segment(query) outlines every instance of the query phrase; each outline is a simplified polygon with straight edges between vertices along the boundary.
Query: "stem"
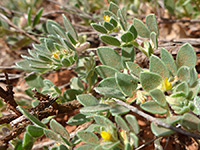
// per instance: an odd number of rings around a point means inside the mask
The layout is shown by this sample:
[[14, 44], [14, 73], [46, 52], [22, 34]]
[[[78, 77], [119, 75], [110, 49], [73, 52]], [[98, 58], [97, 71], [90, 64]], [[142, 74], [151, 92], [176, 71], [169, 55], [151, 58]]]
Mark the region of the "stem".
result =
[[132, 41], [131, 44], [132, 44], [145, 54], [148, 58], [149, 57], [145, 49], [141, 46], [135, 41]]

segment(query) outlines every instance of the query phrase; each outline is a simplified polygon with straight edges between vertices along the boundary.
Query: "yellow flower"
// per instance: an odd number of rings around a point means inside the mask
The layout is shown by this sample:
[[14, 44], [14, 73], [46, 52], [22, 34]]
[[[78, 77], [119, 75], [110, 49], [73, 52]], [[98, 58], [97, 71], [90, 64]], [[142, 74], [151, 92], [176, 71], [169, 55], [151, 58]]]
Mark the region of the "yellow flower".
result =
[[104, 21], [109, 22], [110, 18], [107, 14], [105, 17], [104, 15]]
[[162, 85], [162, 90], [167, 91], [172, 89], [171, 81], [170, 83], [168, 80], [168, 78], [165, 78], [165, 80], [163, 80]]
[[112, 139], [112, 135], [108, 132], [104, 131], [103, 130], [100, 134], [102, 138], [106, 141], [111, 141]]
[[57, 51], [58, 52], [54, 52], [52, 53], [54, 58], [58, 59], [59, 58], [59, 54], [61, 54]]

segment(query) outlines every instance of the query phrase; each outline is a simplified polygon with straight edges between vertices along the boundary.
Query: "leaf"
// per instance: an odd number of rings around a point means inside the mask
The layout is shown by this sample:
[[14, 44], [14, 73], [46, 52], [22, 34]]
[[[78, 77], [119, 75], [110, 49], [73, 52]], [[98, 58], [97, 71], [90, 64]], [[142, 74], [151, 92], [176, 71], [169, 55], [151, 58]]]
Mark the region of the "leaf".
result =
[[188, 94], [189, 90], [188, 84], [185, 82], [181, 82], [183, 83], [178, 84], [174, 90], [176, 92], [184, 92], [186, 96]]
[[190, 78], [190, 72], [188, 67], [184, 66], [183, 66], [178, 69], [177, 76], [179, 80], [188, 82]]
[[94, 89], [97, 93], [107, 96], [105, 97], [113, 98], [117, 98], [123, 100], [125, 100], [125, 96], [117, 89], [108, 87], [95, 87]]
[[104, 27], [109, 31], [113, 30], [114, 28], [113, 24], [112, 24], [108, 22], [104, 22]]
[[139, 36], [140, 36], [144, 38], [149, 38], [150, 36], [150, 31], [149, 30], [141, 20], [134, 18], [133, 20], [133, 24]]
[[126, 131], [127, 132], [131, 131], [130, 130], [130, 129], [127, 124], [121, 116], [116, 115], [115, 117], [115, 121], [119, 127], [120, 127]]
[[68, 89], [63, 92], [63, 97], [67, 100], [65, 101], [70, 101], [76, 99], [76, 96], [83, 93], [82, 92], [82, 91], [74, 89]]
[[112, 12], [108, 10], [105, 10], [104, 12], [104, 16], [108, 16], [107, 15], [111, 18], [112, 17], [116, 20], [119, 18]]
[[47, 128], [47, 126], [45, 125], [39, 120], [34, 116], [32, 115], [22, 107], [21, 106], [17, 106], [17, 109], [23, 114], [33, 123], [43, 128]]
[[154, 89], [159, 86], [162, 82], [162, 77], [156, 73], [148, 72], [143, 72], [141, 73], [140, 74], [140, 81], [142, 86], [147, 92]]
[[114, 77], [116, 72], [118, 72], [118, 70], [116, 70], [116, 69], [106, 65], [100, 65], [95, 67], [95, 72], [96, 70], [97, 74], [99, 74], [101, 78]]
[[77, 136], [84, 142], [88, 144], [94, 145], [98, 145], [99, 144], [99, 140], [97, 136], [93, 133], [88, 131], [81, 131], [77, 133]]
[[45, 133], [43, 133], [43, 129], [39, 127], [33, 125], [29, 125], [26, 127], [26, 131], [33, 137], [36, 138], [41, 136]]
[[162, 48], [161, 49], [161, 59], [165, 64], [168, 68], [170, 72], [174, 75], [176, 75], [177, 71], [177, 68], [174, 60], [172, 56], [166, 49]]
[[161, 106], [165, 107], [166, 105], [166, 99], [164, 93], [159, 89], [153, 89], [155, 90], [151, 90], [150, 93], [151, 97], [155, 100], [155, 102]]
[[66, 129], [60, 124], [55, 120], [53, 118], [50, 122], [50, 126], [52, 130], [59, 134], [63, 137], [67, 139], [68, 141], [70, 137], [70, 136]]
[[41, 15], [42, 15], [43, 9], [42, 7], [37, 13], [34, 19], [32, 27], [33, 26], [34, 28], [36, 24], [37, 25], [39, 23]]
[[194, 68], [196, 64], [197, 59], [196, 54], [196, 53], [193, 48], [189, 43], [185, 43], [187, 44], [182, 45], [179, 50], [176, 57], [176, 60], [178, 68], [180, 68], [182, 66], [186, 66], [192, 68]]
[[98, 104], [100, 105], [92, 106], [87, 106], [83, 108], [80, 109], [80, 112], [83, 113], [92, 113], [101, 112], [108, 111], [110, 108], [110, 106], [106, 104]]
[[195, 96], [194, 100], [194, 104], [196, 109], [196, 114], [199, 115], [200, 115], [200, 97], [199, 96]]
[[200, 119], [194, 115], [189, 113], [185, 113], [182, 118], [180, 123], [181, 123], [182, 126], [188, 130], [192, 131], [197, 130], [198, 130], [198, 126], [200, 123]]
[[99, 24], [95, 23], [91, 23], [91, 25], [93, 28], [94, 29], [99, 32], [105, 34], [107, 33], [107, 31], [105, 27]]
[[131, 76], [127, 74], [121, 73], [116, 73], [115, 75], [116, 83], [117, 83], [120, 90], [122, 92], [126, 95], [130, 97], [132, 97], [134, 94], [137, 87], [137, 80], [136, 80]]
[[26, 83], [27, 83], [30, 87], [40, 89], [38, 88], [43, 88], [44, 87], [43, 78], [41, 76], [34, 74], [32, 74], [28, 76], [25, 78]]
[[122, 46], [121, 50], [122, 48], [121, 61], [122, 59], [122, 64], [124, 67], [125, 68], [126, 68], [126, 64], [124, 63], [129, 62], [127, 61], [133, 62], [135, 57], [135, 53], [134, 46], [132, 45], [125, 45], [123, 46]]
[[175, 6], [175, 4], [173, 0], [164, 0], [164, 4], [165, 8], [167, 8], [170, 13], [173, 14], [174, 14]]
[[126, 43], [131, 42], [134, 38], [133, 34], [130, 32], [129, 31], [125, 32], [125, 33], [121, 35], [121, 40]]
[[90, 121], [92, 119], [88, 118], [86, 118], [88, 117], [80, 113], [78, 114], [77, 114], [71, 118], [67, 121], [67, 124], [72, 125], [80, 125], [85, 123], [86, 122]]
[[112, 12], [116, 15], [117, 15], [117, 12], [119, 8], [116, 4], [111, 1], [109, 5], [109, 6], [108, 10]]
[[31, 150], [33, 146], [34, 140], [32, 136], [30, 135], [28, 134], [30, 133], [25, 132], [23, 142], [23, 148], [27, 150]]
[[150, 37], [151, 40], [154, 46], [154, 48], [158, 49], [156, 48], [158, 48], [158, 44], [157, 35], [155, 32], [151, 32]]
[[130, 110], [125, 107], [126, 106], [119, 105], [115, 105], [111, 107], [113, 108], [110, 109], [110, 113], [114, 116], [119, 115], [123, 115], [129, 112]]
[[92, 145], [85, 144], [80, 146], [79, 146], [75, 149], [78, 150], [94, 150], [96, 148]]
[[68, 38], [73, 45], [76, 45], [77, 43], [77, 42], [72, 35], [68, 32], [66, 34]]
[[119, 145], [120, 143], [120, 141], [114, 142], [107, 141], [109, 142], [105, 142], [102, 146], [103, 150], [110, 150], [118, 146], [116, 145]]
[[109, 23], [110, 23], [116, 28], [118, 26], [118, 22], [112, 17], [110, 17]]
[[154, 14], [150, 14], [146, 16], [145, 21], [147, 25], [147, 26], [151, 32], [155, 32], [157, 36], [158, 34], [159, 36], [159, 31], [157, 23], [156, 18]]
[[113, 49], [108, 47], [99, 47], [97, 50], [97, 54], [102, 64], [107, 65], [118, 70], [122, 70], [123, 68], [121, 64], [121, 58], [119, 54]]
[[118, 86], [116, 82], [115, 77], [108, 77], [99, 82], [98, 87], [108, 87], [113, 88], [114, 87], [119, 90], [118, 87]]
[[158, 57], [154, 55], [153, 54], [150, 58], [150, 65], [149, 63], [150, 72], [154, 72], [160, 75], [160, 77], [161, 75], [163, 79], [165, 79], [169, 77], [169, 74], [168, 69], [164, 63], [165, 62], [161, 62], [163, 61]]
[[154, 135], [159, 137], [168, 136], [174, 133], [174, 131], [169, 129], [164, 128], [157, 125], [152, 122], [151, 125], [151, 129]]
[[126, 119], [128, 123], [131, 128], [130, 128], [132, 132], [135, 132], [133, 133], [137, 134], [139, 133], [139, 129], [140, 129], [137, 121], [135, 116], [129, 114], [125, 116]]
[[135, 25], [131, 25], [128, 30], [129, 31], [131, 32], [133, 36], [133, 40], [135, 40], [137, 37], [137, 31], [134, 26]]
[[81, 90], [79, 91], [84, 91], [84, 86], [80, 79], [78, 77], [74, 77], [70, 79], [70, 88], [72, 89]]
[[99, 102], [94, 96], [87, 94], [82, 94], [77, 96], [77, 100], [84, 106], [89, 106], [98, 105], [99, 103]]
[[126, 31], [127, 29], [127, 22], [125, 18], [125, 16], [121, 9], [118, 9], [117, 13], [118, 19], [118, 20], [123, 30]]
[[135, 148], [137, 148], [139, 144], [139, 139], [138, 138], [134, 133], [130, 132], [129, 137], [130, 135], [130, 141], [133, 141], [133, 144]]
[[112, 36], [108, 35], [101, 35], [100, 38], [103, 42], [110, 45], [117, 46], [119, 47], [121, 45], [120, 41], [116, 38]]
[[44, 129], [44, 133], [48, 138], [59, 142], [60, 140], [61, 142], [61, 139], [59, 135], [59, 134], [56, 133], [51, 130], [47, 129]]
[[104, 116], [96, 115], [95, 114], [94, 119], [96, 122], [98, 124], [102, 126], [116, 128], [116, 127], [113, 123], [112, 121], [111, 121], [107, 118]]
[[141, 104], [140, 107], [144, 110], [146, 111], [154, 114], [158, 114], [162, 115], [167, 113], [167, 110], [158, 105], [155, 101], [146, 101], [146, 102]]
[[139, 78], [141, 72], [143, 71], [141, 67], [140, 69], [140, 66], [137, 64], [133, 62], [126, 62], [126, 65], [129, 70], [130, 71], [132, 72], [130, 73]]
[[28, 14], [27, 22], [28, 26], [31, 26], [31, 7], [29, 7], [28, 10], [27, 14]]
[[62, 18], [63, 16], [63, 22], [66, 29], [72, 36], [74, 39], [78, 40], [78, 36], [74, 28], [70, 22], [63, 13]]

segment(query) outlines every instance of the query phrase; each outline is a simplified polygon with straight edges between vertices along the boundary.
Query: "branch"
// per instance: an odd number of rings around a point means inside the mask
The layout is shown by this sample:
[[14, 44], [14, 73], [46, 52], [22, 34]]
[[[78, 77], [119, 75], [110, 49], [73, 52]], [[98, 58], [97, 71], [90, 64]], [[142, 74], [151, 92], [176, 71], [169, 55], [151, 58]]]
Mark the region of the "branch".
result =
[[196, 139], [200, 139], [200, 135], [189, 132], [179, 128], [177, 128], [173, 126], [163, 122], [159, 120], [158, 119], [151, 116], [137, 109], [137, 108], [130, 105], [120, 100], [113, 98], [112, 99], [119, 104], [124, 106], [131, 110], [132, 112], [136, 113], [141, 116], [152, 122], [154, 122], [156, 124], [168, 129], [170, 129], [185, 135], [192, 137]]

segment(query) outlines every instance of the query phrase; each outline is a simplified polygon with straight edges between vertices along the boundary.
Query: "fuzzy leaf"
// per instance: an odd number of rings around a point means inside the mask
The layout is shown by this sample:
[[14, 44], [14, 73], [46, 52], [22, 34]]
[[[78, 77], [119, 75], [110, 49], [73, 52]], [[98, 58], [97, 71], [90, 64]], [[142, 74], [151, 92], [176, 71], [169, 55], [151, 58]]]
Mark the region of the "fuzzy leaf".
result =
[[131, 131], [135, 133], [136, 134], [140, 133], [139, 132], [139, 126], [135, 116], [129, 114], [125, 116], [126, 119], [131, 128]]
[[133, 34], [130, 32], [129, 31], [125, 32], [125, 33], [121, 35], [121, 40], [126, 43], [131, 42], [134, 38]]
[[118, 23], [112, 16], [109, 21], [114, 27], [117, 27]]
[[156, 102], [161, 106], [164, 106], [162, 107], [166, 106], [166, 99], [164, 93], [159, 89], [153, 89], [155, 90], [151, 90], [150, 93], [151, 96], [155, 101]]
[[91, 120], [92, 119], [88, 118], [84, 115], [80, 113], [78, 114], [77, 114], [71, 118], [67, 121], [67, 124], [72, 125], [80, 125]]
[[97, 50], [97, 54], [102, 64], [107, 65], [116, 69], [119, 70], [123, 69], [123, 67], [121, 65], [121, 58], [119, 54], [113, 49], [108, 47], [99, 47]]
[[155, 73], [149, 72], [144, 72], [140, 73], [140, 81], [142, 85], [142, 86], [144, 89], [145, 90], [148, 92], [148, 91], [152, 90], [157, 87], [162, 83], [162, 77], [159, 75]]
[[125, 63], [129, 61], [132, 62], [134, 61], [135, 55], [134, 46], [132, 45], [126, 45], [122, 46], [121, 50], [122, 48], [121, 61], [122, 59], [122, 64], [124, 67], [125, 68], [126, 68], [126, 64]]
[[141, 20], [134, 18], [133, 23], [134, 26], [137, 31], [138, 35], [144, 38], [149, 38], [150, 36], [150, 31], [149, 30]]
[[74, 77], [70, 79], [70, 88], [72, 89], [81, 90], [79, 91], [84, 91], [84, 87], [83, 84], [79, 78], [75, 77]]
[[119, 115], [123, 115], [129, 112], [130, 110], [125, 107], [121, 105], [115, 105], [110, 109], [110, 113], [114, 116]]
[[51, 130], [48, 129], [44, 129], [44, 134], [50, 139], [57, 141], [61, 141], [61, 139], [59, 135], [59, 134], [56, 133]]
[[94, 150], [96, 148], [92, 145], [85, 144], [80, 146], [79, 146], [75, 149], [78, 150]]
[[188, 43], [184, 44], [184, 45], [180, 47], [179, 51], [178, 51], [176, 59], [178, 68], [180, 68], [182, 66], [187, 66], [191, 68], [194, 68], [196, 64], [197, 59], [196, 54], [196, 53], [193, 48], [189, 43]]
[[103, 116], [97, 115], [96, 116], [95, 114], [94, 119], [96, 122], [98, 124], [102, 126], [116, 128], [116, 127], [113, 123], [112, 121], [111, 121], [107, 118]]
[[148, 27], [151, 32], [155, 32], [157, 36], [158, 34], [159, 36], [159, 31], [157, 23], [156, 18], [154, 14], [148, 14], [150, 15], [146, 16], [145, 21]]
[[28, 125], [26, 128], [26, 130], [31, 136], [36, 138], [42, 136], [43, 134], [43, 129], [39, 127], [32, 125]]
[[139, 68], [141, 67], [137, 64], [133, 62], [126, 62], [126, 64], [127, 68], [132, 72], [130, 73], [137, 77], [139, 77], [141, 72], [142, 72], [142, 68]]
[[146, 101], [146, 102], [141, 104], [140, 107], [144, 110], [151, 113], [156, 114], [161, 114], [162, 115], [167, 113], [167, 110], [158, 105], [155, 101]]
[[169, 129], [164, 128], [157, 125], [152, 122], [151, 125], [151, 129], [154, 135], [160, 137], [164, 136], [168, 136], [174, 133], [175, 132]]
[[137, 87], [137, 80], [136, 80], [130, 75], [122, 73], [116, 73], [115, 78], [116, 80], [116, 84], [117, 82], [119, 88], [121, 91], [122, 92], [126, 95], [130, 97], [132, 97], [134, 94]]
[[128, 31], [132, 33], [133, 37], [133, 39], [134, 41], [137, 37], [137, 31], [134, 26], [135, 25], [131, 25], [128, 30]]
[[154, 48], [158, 49], [156, 48], [158, 48], [158, 44], [157, 35], [155, 32], [151, 32], [150, 37], [151, 40], [154, 45]]
[[108, 87], [113, 88], [114, 87], [118, 89], [118, 86], [116, 82], [115, 77], [108, 77], [99, 82], [98, 87]]
[[33, 137], [30, 135], [28, 134], [30, 133], [25, 132], [23, 142], [23, 148], [27, 150], [31, 150], [33, 145], [34, 141]]
[[110, 45], [117, 46], [119, 47], [121, 45], [120, 41], [116, 38], [112, 36], [108, 35], [101, 35], [100, 38], [103, 42]]
[[81, 94], [83, 95], [79, 95], [78, 94], [77, 99], [83, 106], [89, 106], [98, 105], [99, 103], [99, 102], [94, 96], [87, 94]]
[[174, 75], [176, 75], [177, 71], [177, 68], [174, 60], [172, 56], [166, 49], [162, 48], [161, 49], [161, 59], [165, 64], [168, 68], [170, 72]]
[[37, 25], [39, 23], [41, 15], [42, 15], [43, 9], [42, 7], [37, 13], [33, 21], [33, 26], [34, 28], [36, 24]]
[[118, 70], [116, 70], [116, 69], [106, 65], [100, 65], [95, 67], [95, 71], [99, 74], [101, 78], [114, 77], [116, 72], [118, 72]]
[[130, 130], [130, 129], [127, 124], [122, 117], [117, 115], [116, 117], [115, 115], [115, 121], [117, 124], [119, 126], [127, 132], [131, 131]]
[[83, 113], [93, 113], [107, 111], [110, 109], [110, 106], [106, 104], [98, 104], [100, 105], [92, 106], [87, 106], [83, 108], [80, 109], [80, 112]]
[[117, 12], [119, 8], [116, 4], [111, 1], [109, 5], [109, 6], [108, 10], [112, 12], [116, 15], [117, 15]]
[[112, 24], [108, 22], [104, 22], [104, 24], [103, 24], [105, 28], [109, 31], [113, 30], [114, 28], [113, 24]]
[[94, 29], [99, 32], [105, 34], [107, 33], [107, 31], [105, 27], [99, 24], [95, 23], [91, 23], [91, 25], [93, 28]]
[[150, 65], [149, 63], [150, 72], [154, 72], [160, 75], [164, 79], [168, 77], [169, 77], [169, 73], [168, 69], [165, 64], [164, 64], [160, 58], [154, 55], [153, 54], [150, 58]]
[[185, 113], [182, 118], [181, 123], [182, 126], [187, 129], [192, 131], [197, 130], [198, 130], [198, 126], [200, 123], [200, 119], [194, 115], [189, 113]]
[[179, 80], [188, 82], [190, 78], [190, 74], [189, 67], [183, 66], [179, 68], [177, 74]]
[[114, 142], [106, 141], [108, 142], [105, 142], [102, 146], [103, 150], [110, 150], [116, 147], [118, 147], [116, 146], [120, 144], [120, 141]]
[[77, 136], [84, 142], [88, 144], [94, 145], [98, 145], [99, 144], [99, 140], [97, 136], [93, 133], [88, 131], [81, 131], [77, 133]]

